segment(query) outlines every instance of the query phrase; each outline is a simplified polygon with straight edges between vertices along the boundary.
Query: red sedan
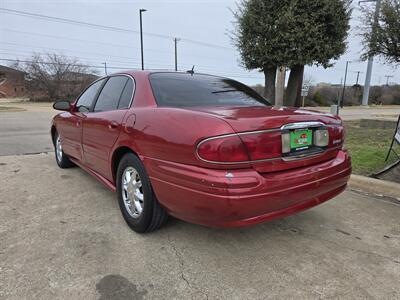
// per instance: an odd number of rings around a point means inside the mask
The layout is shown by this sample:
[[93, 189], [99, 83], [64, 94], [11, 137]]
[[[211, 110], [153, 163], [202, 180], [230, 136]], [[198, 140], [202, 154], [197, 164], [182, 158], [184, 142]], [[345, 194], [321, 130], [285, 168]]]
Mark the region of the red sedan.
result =
[[275, 107], [249, 87], [231, 79], [201, 74], [170, 72], [135, 71], [116, 74], [99, 79], [93, 83], [71, 104], [66, 101], [57, 101], [53, 108], [64, 111], [54, 117], [51, 129], [57, 164], [62, 168], [78, 165], [111, 189], [117, 192], [119, 204], [123, 217], [131, 228], [137, 232], [147, 232], [157, 229], [165, 223], [168, 215], [193, 223], [219, 227], [231, 227], [251, 225], [290, 215], [315, 206], [336, 196], [345, 189], [351, 172], [351, 159], [343, 147], [344, 131], [340, 118], [332, 115], [295, 108]]

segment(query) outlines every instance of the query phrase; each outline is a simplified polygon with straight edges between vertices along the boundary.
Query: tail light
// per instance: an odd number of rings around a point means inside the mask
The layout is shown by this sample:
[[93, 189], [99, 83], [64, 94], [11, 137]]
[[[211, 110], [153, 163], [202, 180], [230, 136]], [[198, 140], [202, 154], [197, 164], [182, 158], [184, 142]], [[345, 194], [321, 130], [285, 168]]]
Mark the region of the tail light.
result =
[[275, 131], [273, 132], [267, 132], [245, 133], [219, 137], [210, 138], [203, 141], [198, 145], [197, 154], [200, 159], [210, 162], [219, 163], [228, 163], [232, 164], [276, 158], [280, 158], [282, 151], [281, 136], [280, 132]]
[[[227, 164], [233, 164], [264, 161], [267, 160], [272, 160], [281, 158], [283, 154], [291, 153], [291, 136], [288, 130], [284, 131], [275, 129], [263, 131], [249, 132], [213, 137], [204, 140], [198, 144], [197, 151], [197, 155], [201, 160], [212, 163]], [[343, 144], [343, 126], [319, 126], [313, 130], [313, 141], [309, 153], [314, 154], [316, 150], [323, 152], [324, 149], [337, 147]]]
[[222, 137], [218, 137], [207, 139], [201, 142], [198, 146], [197, 150], [197, 154], [201, 159], [209, 162], [222, 163], [235, 163], [249, 161], [249, 158], [246, 150], [243, 144], [238, 135], [234, 134], [236, 135], [231, 135]]
[[333, 127], [330, 127], [329, 130], [330, 138], [329, 147], [338, 147], [343, 146], [345, 134], [344, 127], [342, 126], [337, 126]]
[[267, 159], [278, 158], [282, 155], [281, 131], [274, 131], [272, 132], [263, 132], [247, 134], [244, 134], [240, 136], [248, 151], [250, 157], [252, 161], [263, 160]]

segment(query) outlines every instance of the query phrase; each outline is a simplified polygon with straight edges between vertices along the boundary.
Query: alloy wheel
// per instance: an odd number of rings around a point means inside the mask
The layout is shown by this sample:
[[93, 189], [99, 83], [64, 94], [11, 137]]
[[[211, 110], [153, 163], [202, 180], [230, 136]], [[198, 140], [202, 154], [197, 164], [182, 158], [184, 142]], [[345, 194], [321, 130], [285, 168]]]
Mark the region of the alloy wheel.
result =
[[62, 160], [63, 152], [61, 143], [60, 138], [59, 134], [58, 136], [57, 134], [56, 145], [56, 156], [58, 161], [61, 162]]
[[132, 167], [128, 167], [123, 171], [122, 182], [122, 196], [125, 207], [130, 216], [134, 218], [139, 218], [142, 213], [144, 205], [144, 196], [142, 186], [142, 181], [138, 172]]

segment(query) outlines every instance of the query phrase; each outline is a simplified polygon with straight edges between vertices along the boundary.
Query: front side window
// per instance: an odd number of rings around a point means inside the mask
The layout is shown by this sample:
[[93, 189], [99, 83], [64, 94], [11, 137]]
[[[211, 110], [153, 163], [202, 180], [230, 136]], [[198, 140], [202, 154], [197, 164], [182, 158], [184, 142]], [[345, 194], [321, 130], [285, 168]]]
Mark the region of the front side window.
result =
[[129, 77], [123, 76], [114, 76], [110, 77], [104, 86], [99, 96], [94, 108], [94, 112], [98, 112], [116, 110], [118, 107], [119, 100]]
[[84, 112], [90, 111], [91, 108], [94, 102], [95, 98], [98, 93], [99, 89], [102, 85], [106, 79], [102, 79], [97, 81], [87, 88], [79, 98], [77, 102], [76, 107], [79, 111]]
[[208, 106], [271, 106], [268, 101], [256, 92], [247, 86], [241, 83], [231, 79], [207, 75], [198, 74], [172, 73], [154, 73], [149, 76], [155, 98], [158, 106], [179, 107]]

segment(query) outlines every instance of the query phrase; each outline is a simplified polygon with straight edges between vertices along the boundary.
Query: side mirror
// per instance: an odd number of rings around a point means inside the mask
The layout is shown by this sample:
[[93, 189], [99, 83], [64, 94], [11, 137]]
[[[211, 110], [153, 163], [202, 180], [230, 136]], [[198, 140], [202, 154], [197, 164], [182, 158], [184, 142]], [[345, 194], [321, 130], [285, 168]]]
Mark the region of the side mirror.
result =
[[58, 100], [53, 104], [53, 108], [56, 110], [65, 111], [70, 111], [71, 105], [69, 101], [63, 100]]

